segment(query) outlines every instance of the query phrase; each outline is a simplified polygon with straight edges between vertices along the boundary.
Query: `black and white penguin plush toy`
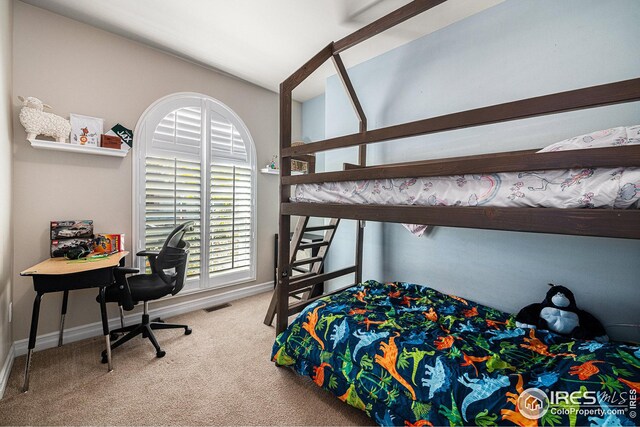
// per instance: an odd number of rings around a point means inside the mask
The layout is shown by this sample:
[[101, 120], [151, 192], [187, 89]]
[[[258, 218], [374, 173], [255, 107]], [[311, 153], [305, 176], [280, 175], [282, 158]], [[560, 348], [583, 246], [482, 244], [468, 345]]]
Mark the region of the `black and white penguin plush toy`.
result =
[[550, 284], [551, 288], [547, 293], [545, 300], [541, 303], [537, 303], [526, 306], [516, 315], [516, 327], [549, 330], [558, 334], [578, 339], [595, 340], [602, 343], [610, 341], [603, 326], [593, 315], [577, 308], [573, 294], [567, 287]]

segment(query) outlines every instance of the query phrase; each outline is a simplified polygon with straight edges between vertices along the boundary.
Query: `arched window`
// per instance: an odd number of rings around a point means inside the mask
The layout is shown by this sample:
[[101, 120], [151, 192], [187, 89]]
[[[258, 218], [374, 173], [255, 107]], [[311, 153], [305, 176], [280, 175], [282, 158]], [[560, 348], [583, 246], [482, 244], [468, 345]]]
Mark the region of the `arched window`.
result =
[[255, 279], [255, 191], [256, 185], [255, 148], [250, 133], [242, 121], [229, 107], [210, 97], [194, 93], [179, 93], [162, 98], [150, 106], [141, 117], [134, 133], [134, 250], [159, 250], [166, 236], [177, 224], [189, 220], [196, 221], [195, 230], [187, 236], [191, 246], [187, 276], [186, 289], [210, 288], [236, 284]]

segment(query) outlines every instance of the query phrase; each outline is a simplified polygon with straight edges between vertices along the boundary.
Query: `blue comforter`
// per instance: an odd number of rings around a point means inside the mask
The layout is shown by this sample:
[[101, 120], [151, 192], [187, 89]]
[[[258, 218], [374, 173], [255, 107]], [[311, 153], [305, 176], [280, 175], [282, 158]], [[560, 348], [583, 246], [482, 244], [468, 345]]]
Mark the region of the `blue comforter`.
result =
[[640, 390], [640, 349], [629, 345], [568, 339], [549, 332], [517, 328], [512, 315], [454, 296], [446, 295], [427, 287], [405, 283], [382, 283], [368, 281], [337, 294], [323, 298], [309, 305], [285, 331], [276, 338], [272, 356], [276, 364], [289, 366], [347, 403], [364, 411], [380, 425], [544, 425], [635, 425], [639, 418], [633, 404], [640, 404], [636, 396]]

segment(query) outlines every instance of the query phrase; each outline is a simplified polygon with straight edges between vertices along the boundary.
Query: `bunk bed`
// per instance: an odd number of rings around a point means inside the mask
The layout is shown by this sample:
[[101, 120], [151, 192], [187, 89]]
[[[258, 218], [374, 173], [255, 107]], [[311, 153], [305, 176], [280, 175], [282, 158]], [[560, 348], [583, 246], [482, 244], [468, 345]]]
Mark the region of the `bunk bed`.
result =
[[[404, 283], [362, 282], [364, 220], [515, 231], [639, 239], [640, 235], [640, 210], [634, 200], [627, 207], [611, 202], [607, 209], [590, 209], [588, 202], [582, 207], [515, 207], [495, 205], [445, 206], [441, 204], [352, 204], [292, 199], [292, 185], [322, 186], [331, 183], [509, 173], [604, 168], [628, 168], [633, 174], [640, 165], [640, 145], [543, 152], [532, 150], [373, 166], [366, 166], [366, 144], [520, 119], [640, 100], [640, 78], [552, 94], [371, 130], [339, 53], [440, 3], [444, 0], [416, 0], [346, 37], [325, 47], [280, 85], [280, 152], [281, 164], [279, 236], [290, 235], [292, 216], [300, 216], [291, 240], [279, 239], [276, 289], [265, 323], [277, 316], [273, 361], [280, 366], [289, 366], [349, 404], [363, 410], [381, 425], [443, 425], [512, 423], [517, 425], [606, 423], [635, 424], [629, 412], [616, 412], [610, 397], [615, 391], [630, 396], [640, 392], [640, 349], [634, 345], [573, 340], [548, 332], [516, 328], [513, 316], [456, 296], [446, 295], [427, 287]], [[360, 122], [358, 133], [297, 146], [291, 146], [292, 90], [328, 59], [332, 59]], [[340, 219], [357, 219], [355, 265], [337, 271], [321, 273], [325, 255]], [[291, 160], [312, 162], [314, 153], [358, 145], [360, 162], [341, 171], [291, 176]], [[541, 402], [534, 414], [525, 414], [533, 386], [554, 393], [574, 393], [578, 400]], [[326, 239], [318, 244], [322, 255], [300, 260], [296, 259], [299, 250], [312, 246], [300, 243], [301, 236], [310, 229], [326, 231]], [[354, 285], [313, 298], [318, 284], [347, 274], [355, 274]], [[328, 225], [309, 227], [309, 217], [333, 218]], [[586, 410], [584, 396], [594, 396], [591, 414]], [[301, 275], [293, 276], [305, 264], [312, 267]], [[291, 304], [290, 298], [303, 292], [305, 296]], [[290, 316], [300, 312], [299, 316], [288, 326]]]

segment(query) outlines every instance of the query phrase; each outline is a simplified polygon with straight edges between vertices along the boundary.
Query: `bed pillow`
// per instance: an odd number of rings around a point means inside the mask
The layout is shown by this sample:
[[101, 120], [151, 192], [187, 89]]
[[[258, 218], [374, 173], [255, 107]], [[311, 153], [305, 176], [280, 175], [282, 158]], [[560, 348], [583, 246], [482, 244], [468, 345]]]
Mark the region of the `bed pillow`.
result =
[[619, 127], [598, 131], [564, 140], [550, 145], [538, 151], [538, 153], [547, 152], [572, 150], [592, 148], [609, 147], [634, 144], [640, 144], [640, 124], [632, 127]]
[[636, 125], [634, 126], [625, 128], [627, 129], [627, 131], [628, 145], [635, 144], [640, 144], [640, 125]]

